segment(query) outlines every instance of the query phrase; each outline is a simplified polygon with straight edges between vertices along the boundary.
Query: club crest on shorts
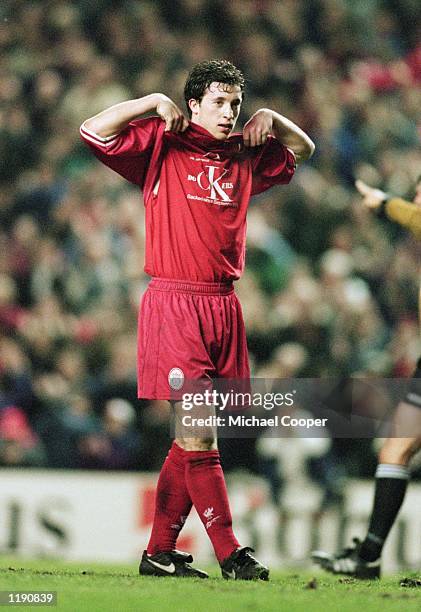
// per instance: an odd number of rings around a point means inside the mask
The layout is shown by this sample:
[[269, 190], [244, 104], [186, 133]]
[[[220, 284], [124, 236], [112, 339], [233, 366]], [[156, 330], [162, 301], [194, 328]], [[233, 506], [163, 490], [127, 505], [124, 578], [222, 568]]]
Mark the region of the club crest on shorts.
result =
[[183, 387], [184, 381], [184, 372], [179, 368], [176, 367], [171, 369], [168, 375], [168, 382], [170, 387], [174, 390], [179, 390]]

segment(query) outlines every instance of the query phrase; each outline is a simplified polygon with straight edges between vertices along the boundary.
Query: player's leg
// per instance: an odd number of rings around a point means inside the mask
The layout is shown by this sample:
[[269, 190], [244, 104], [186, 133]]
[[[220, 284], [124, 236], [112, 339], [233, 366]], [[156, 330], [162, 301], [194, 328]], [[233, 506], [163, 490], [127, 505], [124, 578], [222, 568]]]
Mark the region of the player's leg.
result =
[[[201, 462], [200, 447], [191, 447], [191, 457], [186, 472], [189, 491], [196, 508], [195, 491], [201, 491], [199, 503], [201, 510], [199, 514], [214, 545], [216, 554], [220, 564], [223, 577], [227, 579], [257, 579], [268, 580], [269, 570], [252, 556], [253, 550], [249, 547], [240, 547], [232, 531], [231, 513], [222, 469], [219, 458], [219, 453], [216, 449], [216, 436], [211, 440], [209, 433], [204, 432], [209, 444], [209, 471], [208, 478], [209, 488], [203, 487], [200, 474], [202, 468], [204, 473], [206, 469]], [[212, 347], [217, 346], [218, 350], [214, 352], [214, 378], [237, 380], [241, 387], [241, 391], [248, 389], [250, 376], [245, 329], [240, 304], [234, 292], [231, 291], [228, 295], [218, 296], [210, 296], [206, 302], [198, 303], [202, 329], [208, 328], [210, 332], [208, 350], [212, 351]], [[215, 500], [206, 497], [215, 489]], [[203, 444], [197, 437], [195, 443]], [[212, 516], [206, 517], [210, 508]], [[214, 313], [210, 322], [209, 313]], [[227, 536], [224, 545], [224, 531]], [[220, 514], [220, 518], [216, 518]]]
[[176, 540], [191, 510], [192, 502], [185, 481], [185, 450], [174, 441], [161, 470], [159, 477], [156, 491], [154, 520], [151, 534], [147, 548], [143, 554], [139, 568], [139, 572], [143, 575], [164, 576], [176, 576], [208, 578], [206, 573], [189, 565], [193, 560], [191, 555], [176, 550]]
[[156, 490], [154, 522], [147, 549], [148, 554], [152, 555], [158, 552], [169, 551], [176, 549], [176, 540], [190, 512], [192, 504], [189, 494], [185, 485], [184, 468], [184, 450], [174, 441], [165, 460], [160, 472]]
[[385, 541], [393, 525], [404, 500], [406, 491], [410, 476], [408, 465], [412, 457], [421, 447], [421, 434], [420, 430], [421, 410], [417, 407], [406, 402], [400, 402], [394, 420], [394, 430], [393, 435], [409, 435], [410, 431], [417, 434], [411, 437], [391, 437], [386, 440], [379, 454], [379, 460], [375, 477], [375, 490], [374, 501], [368, 531], [359, 551], [359, 556], [364, 560], [370, 562], [380, 558]]
[[[181, 402], [177, 402], [174, 406], [176, 425], [176, 443], [184, 449], [185, 471], [185, 483], [191, 499], [213, 545], [217, 559], [221, 562], [240, 546], [234, 535], [232, 527], [232, 519], [225, 482], [216, 441], [216, 434], [213, 427], [188, 428], [181, 425], [181, 420], [186, 413], [183, 409]], [[194, 409], [193, 414], [198, 418], [209, 416], [214, 413], [212, 408], [205, 409], [201, 407]]]
[[[190, 555], [176, 551], [176, 540], [192, 507], [192, 503], [185, 484], [184, 450], [174, 442], [164, 462], [159, 477], [156, 491], [154, 520], [151, 534], [147, 549], [143, 554], [139, 568], [139, 572], [144, 575], [166, 576], [170, 575], [185, 576], [208, 577], [205, 573], [189, 566], [193, 559]], [[139, 397], [165, 397], [168, 392], [167, 374], [159, 379], [156, 373], [158, 365], [159, 352], [158, 348], [161, 341], [162, 316], [166, 294], [148, 289], [143, 298], [139, 316], [138, 364]]]
[[[225, 578], [241, 579], [257, 579], [268, 580], [269, 570], [249, 554], [254, 551], [248, 547], [241, 547], [233, 532], [232, 523], [232, 518], [225, 480], [217, 447], [215, 428], [211, 427], [189, 428], [182, 424], [182, 420], [185, 413], [181, 402], [176, 402], [174, 407], [176, 426], [176, 443], [185, 450], [185, 482], [191, 498], [197, 512], [213, 545], [216, 556], [221, 566], [222, 573]], [[196, 418], [204, 418], [215, 415], [213, 408], [198, 407], [192, 411]]]
[[139, 568], [140, 574], [158, 576], [176, 576], [208, 578], [206, 573], [189, 565], [193, 560], [191, 555], [176, 550], [176, 540], [191, 510], [192, 502], [185, 481], [185, 450], [174, 441], [161, 469], [156, 490], [154, 519], [151, 534], [147, 548], [143, 554]]
[[374, 502], [367, 533], [363, 541], [354, 538], [354, 546], [337, 555], [316, 551], [312, 555], [313, 560], [332, 573], [349, 575], [361, 578], [374, 578], [380, 576], [380, 560], [383, 547], [404, 500], [409, 478], [408, 464], [413, 456], [421, 447], [421, 410], [407, 401], [400, 403], [395, 414], [393, 429], [394, 434], [413, 432], [417, 435], [410, 437], [391, 437], [386, 440], [379, 454], [379, 462], [376, 473]]

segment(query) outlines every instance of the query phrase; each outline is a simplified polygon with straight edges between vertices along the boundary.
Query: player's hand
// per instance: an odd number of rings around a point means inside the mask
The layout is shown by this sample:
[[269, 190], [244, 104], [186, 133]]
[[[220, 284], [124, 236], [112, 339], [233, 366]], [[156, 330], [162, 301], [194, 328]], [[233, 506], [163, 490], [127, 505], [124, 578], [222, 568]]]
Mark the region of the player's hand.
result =
[[368, 185], [361, 180], [357, 180], [355, 183], [356, 188], [363, 197], [362, 201], [365, 206], [372, 209], [378, 208], [385, 199], [387, 199], [387, 194], [379, 189], [373, 188]]
[[252, 147], [261, 145], [265, 143], [268, 137], [272, 132], [273, 122], [272, 112], [268, 109], [260, 109], [248, 120], [243, 129], [243, 137], [244, 145], [248, 147]]
[[165, 131], [182, 132], [188, 127], [189, 123], [180, 108], [168, 97], [161, 94], [160, 99], [156, 107], [156, 112], [165, 122]]

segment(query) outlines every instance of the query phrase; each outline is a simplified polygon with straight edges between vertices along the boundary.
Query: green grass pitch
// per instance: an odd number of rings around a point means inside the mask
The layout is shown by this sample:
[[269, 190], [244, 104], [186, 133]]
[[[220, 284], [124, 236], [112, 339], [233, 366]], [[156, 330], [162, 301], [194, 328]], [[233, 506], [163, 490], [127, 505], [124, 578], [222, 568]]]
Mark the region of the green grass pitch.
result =
[[[162, 612], [170, 611], [183, 612], [279, 611], [284, 612], [386, 612], [390, 610], [421, 611], [421, 588], [400, 587], [400, 582], [408, 573], [385, 578], [380, 581], [359, 582], [314, 572], [272, 571], [270, 582], [244, 582], [226, 581], [222, 579], [216, 567], [210, 569], [211, 576], [210, 580], [138, 577], [136, 566], [68, 563], [51, 560], [29, 561], [0, 556], [0, 591], [57, 591], [58, 606], [12, 606], [27, 610], [46, 609], [74, 612], [127, 612], [131, 611]], [[0, 606], [7, 611], [11, 606]]]

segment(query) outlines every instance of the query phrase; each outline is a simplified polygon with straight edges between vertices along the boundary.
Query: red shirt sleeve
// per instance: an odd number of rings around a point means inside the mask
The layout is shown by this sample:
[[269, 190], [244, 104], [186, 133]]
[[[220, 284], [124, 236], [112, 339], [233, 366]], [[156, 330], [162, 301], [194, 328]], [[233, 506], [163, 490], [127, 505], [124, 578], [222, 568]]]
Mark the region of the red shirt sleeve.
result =
[[81, 138], [91, 149], [97, 158], [103, 163], [131, 182], [143, 188], [148, 168], [157, 139], [164, 132], [158, 128], [163, 122], [158, 116], [134, 121], [118, 134], [105, 138], [99, 136], [86, 128], [84, 123], [80, 129]]
[[291, 179], [295, 171], [296, 164], [294, 154], [284, 145], [279, 142], [276, 138], [269, 136], [267, 142], [262, 146], [257, 148], [256, 154], [252, 162], [252, 170], [253, 174], [252, 187], [252, 195], [258, 194], [277, 184], [287, 184]]

